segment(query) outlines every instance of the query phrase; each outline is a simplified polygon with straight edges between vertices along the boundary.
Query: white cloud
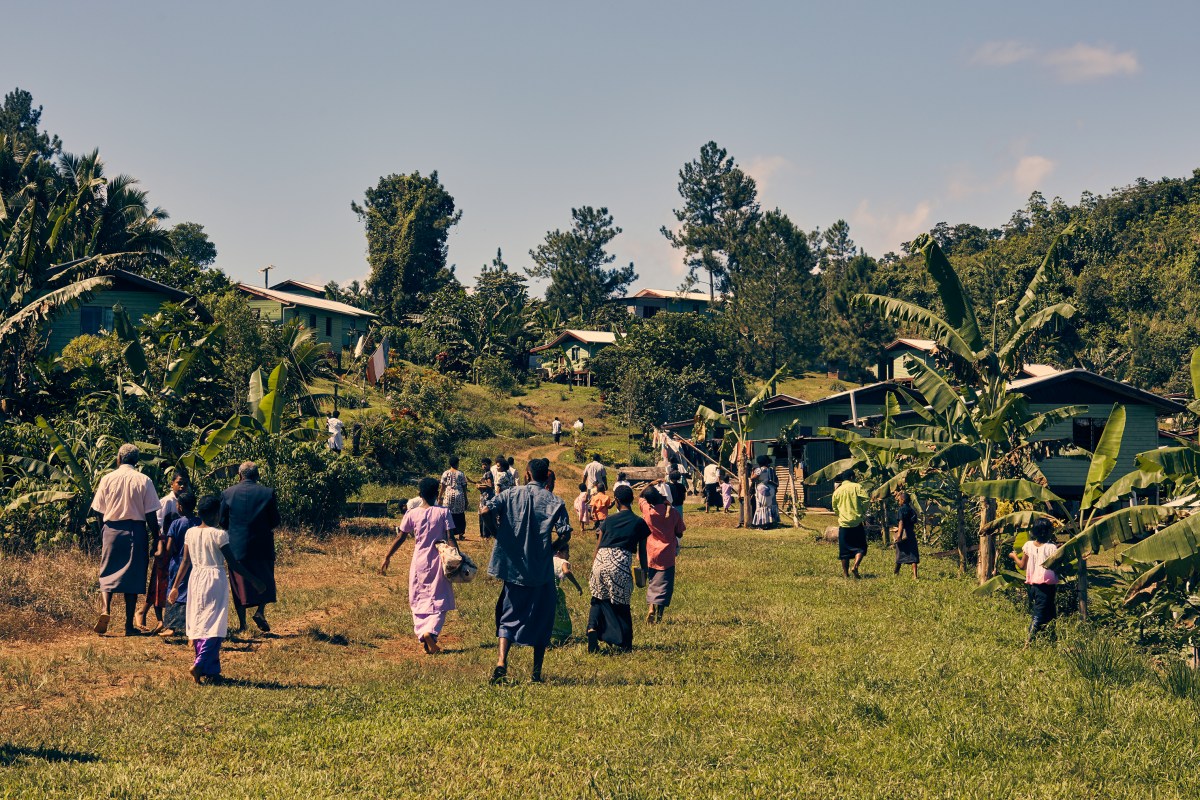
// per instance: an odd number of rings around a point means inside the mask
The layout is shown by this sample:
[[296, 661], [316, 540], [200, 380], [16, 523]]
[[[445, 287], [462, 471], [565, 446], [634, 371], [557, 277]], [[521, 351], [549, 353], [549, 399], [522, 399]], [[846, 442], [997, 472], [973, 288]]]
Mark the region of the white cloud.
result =
[[911, 211], [892, 212], [876, 214], [871, 210], [868, 200], [862, 200], [851, 216], [851, 230], [856, 233], [855, 238], [867, 243], [868, 252], [884, 252], [890, 250], [897, 250], [902, 242], [910, 241], [918, 234], [928, 230], [933, 205], [928, 201], [921, 201]]
[[1032, 58], [1035, 54], [1034, 48], [1020, 42], [1012, 40], [988, 42], [980, 46], [972, 56], [971, 63], [986, 66], [998, 67], [1011, 65]]
[[1041, 183], [1055, 168], [1055, 162], [1042, 156], [1034, 156], [1021, 157], [1011, 176], [1014, 186], [1023, 193], [1031, 192], [1039, 187]]
[[1111, 45], [1103, 44], [1096, 45], [1081, 43], [1040, 53], [1033, 46], [1014, 40], [1004, 40], [984, 43], [971, 56], [970, 63], [988, 67], [1005, 67], [1024, 62], [1032, 62], [1052, 71], [1058, 80], [1065, 83], [1073, 83], [1121, 75], [1136, 74], [1141, 68], [1136, 53], [1132, 51], [1119, 51]]
[[1077, 82], [1119, 75], [1135, 74], [1141, 69], [1136, 54], [1132, 51], [1119, 52], [1111, 46], [1107, 45], [1094, 46], [1080, 43], [1069, 47], [1050, 52], [1041, 60], [1047, 65], [1054, 68], [1060, 80], [1067, 82]]
[[744, 172], [755, 180], [760, 198], [768, 193], [771, 182], [780, 174], [790, 170], [793, 166], [792, 162], [783, 156], [776, 155], [772, 156], [757, 157], [750, 160], [743, 168]]

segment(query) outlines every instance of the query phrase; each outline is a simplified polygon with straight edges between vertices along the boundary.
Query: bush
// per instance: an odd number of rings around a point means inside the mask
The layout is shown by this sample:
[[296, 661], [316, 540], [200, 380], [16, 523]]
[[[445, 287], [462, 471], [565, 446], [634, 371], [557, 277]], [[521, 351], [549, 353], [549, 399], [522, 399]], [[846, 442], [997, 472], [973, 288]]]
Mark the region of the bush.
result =
[[1173, 659], [1166, 662], [1160, 671], [1156, 672], [1156, 679], [1162, 689], [1168, 694], [1181, 699], [1185, 699], [1200, 704], [1200, 673], [1182, 660]]
[[1081, 629], [1077, 638], [1067, 644], [1062, 651], [1064, 657], [1080, 676], [1093, 683], [1113, 683], [1123, 685], [1132, 684], [1145, 676], [1146, 666], [1142, 658], [1131, 649], [1114, 637], [1089, 629]]

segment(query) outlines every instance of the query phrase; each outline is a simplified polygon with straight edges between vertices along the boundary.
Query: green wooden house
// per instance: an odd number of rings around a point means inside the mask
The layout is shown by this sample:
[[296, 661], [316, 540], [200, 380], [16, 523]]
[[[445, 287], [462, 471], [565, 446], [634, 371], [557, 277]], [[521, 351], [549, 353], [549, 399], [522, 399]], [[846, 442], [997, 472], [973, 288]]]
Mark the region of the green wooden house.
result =
[[317, 341], [330, 343], [335, 356], [346, 348], [353, 348], [359, 337], [366, 331], [370, 321], [378, 318], [375, 314], [348, 304], [325, 299], [324, 288], [314, 284], [291, 281], [285, 281], [267, 289], [243, 283], [238, 284], [239, 290], [246, 294], [250, 305], [262, 319], [281, 324], [296, 319], [302, 325], [316, 332]]
[[609, 302], [625, 306], [631, 315], [641, 319], [648, 319], [661, 312], [680, 313], [708, 313], [710, 306], [710, 299], [708, 294], [697, 292], [686, 292], [648, 288], [640, 290], [632, 296], [613, 299]]
[[[1040, 433], [1039, 439], [1069, 441], [1088, 451], [1093, 450], [1115, 402], [1126, 408], [1126, 425], [1117, 465], [1110, 479], [1115, 479], [1134, 469], [1135, 454], [1160, 447], [1158, 419], [1181, 414], [1185, 410], [1182, 404], [1082, 369], [1056, 371], [1041, 365], [1027, 365], [1024, 372], [1043, 372], [1010, 382], [1011, 390], [1025, 395], [1034, 413], [1074, 405], [1087, 405], [1087, 412]], [[883, 413], [887, 393], [903, 389], [920, 402], [921, 398], [909, 387], [897, 382], [882, 382], [834, 394], [812, 402], [780, 395], [768, 402], [762, 421], [751, 433], [756, 455], [765, 453], [781, 459], [787, 449], [778, 443], [780, 431], [795, 421], [796, 427], [791, 442], [793, 455], [799, 453], [809, 474], [850, 454], [847, 447], [817, 433], [820, 427], [847, 427], [866, 433]], [[1089, 460], [1055, 456], [1039, 463], [1053, 490], [1064, 498], [1075, 499], [1082, 496]], [[831, 482], [806, 488], [806, 505], [827, 507], [833, 486]]]
[[81, 335], [88, 334], [94, 335], [112, 332], [113, 326], [114, 308], [119, 305], [136, 326], [144, 317], [156, 315], [164, 303], [193, 304], [202, 319], [211, 321], [207, 311], [200, 306], [193, 295], [124, 270], [112, 269], [104, 273], [113, 280], [111, 287], [92, 292], [90, 297], [73, 309], [65, 310], [53, 317], [46, 330], [45, 354], [53, 356], [61, 352], [67, 343]]
[[546, 344], [530, 349], [530, 367], [539, 370], [548, 379], [567, 371], [575, 385], [592, 386], [592, 376], [587, 366], [591, 357], [604, 348], [616, 342], [616, 335], [610, 332], [567, 329]]

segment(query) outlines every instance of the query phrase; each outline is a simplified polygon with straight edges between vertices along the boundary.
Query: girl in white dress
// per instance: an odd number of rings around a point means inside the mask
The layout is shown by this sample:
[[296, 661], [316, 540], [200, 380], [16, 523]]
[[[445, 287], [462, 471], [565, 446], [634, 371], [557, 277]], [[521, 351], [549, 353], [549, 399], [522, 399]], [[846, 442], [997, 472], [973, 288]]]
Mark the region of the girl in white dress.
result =
[[226, 531], [216, 527], [220, 510], [220, 499], [213, 494], [199, 500], [196, 509], [203, 523], [186, 531], [181, 562], [168, 598], [170, 604], [176, 601], [180, 584], [187, 578], [186, 633], [195, 651], [195, 660], [189, 671], [197, 683], [205, 676], [215, 682], [220, 679], [220, 646], [227, 633], [230, 587], [226, 567], [250, 581], [257, 591], [263, 591], [263, 584], [234, 557]]

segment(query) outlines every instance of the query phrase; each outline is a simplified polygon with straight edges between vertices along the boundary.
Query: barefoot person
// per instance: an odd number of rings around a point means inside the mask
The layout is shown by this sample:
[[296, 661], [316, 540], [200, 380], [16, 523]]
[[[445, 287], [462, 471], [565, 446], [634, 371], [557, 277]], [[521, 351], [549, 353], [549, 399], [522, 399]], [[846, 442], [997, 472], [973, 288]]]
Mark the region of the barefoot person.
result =
[[233, 553], [227, 532], [217, 526], [223, 502], [213, 494], [199, 500], [196, 507], [202, 523], [186, 531], [180, 565], [168, 596], [168, 602], [175, 603], [179, 597], [181, 584], [187, 586], [186, 615], [186, 632], [195, 653], [195, 660], [189, 671], [198, 684], [205, 677], [214, 682], [221, 678], [220, 649], [228, 629], [229, 579], [226, 568], [260, 592], [266, 588], [258, 578], [246, 570]]
[[254, 462], [246, 461], [239, 466], [239, 482], [221, 494], [220, 527], [227, 531], [233, 554], [261, 581], [263, 588], [259, 590], [238, 574], [232, 577], [234, 603], [239, 622], [239, 632], [246, 629], [246, 607], [256, 606], [253, 620], [260, 631], [269, 632], [270, 627], [265, 617], [265, 605], [276, 601], [274, 529], [281, 523], [275, 491], [259, 484], [259, 469]]
[[898, 490], [893, 494], [899, 506], [895, 540], [896, 556], [894, 575], [898, 575], [903, 564], [911, 564], [914, 581], [918, 578], [918, 566], [920, 559], [915, 527], [917, 518], [917, 513], [910, 501], [909, 493], [904, 490]]
[[680, 540], [686, 529], [682, 514], [669, 504], [658, 489], [652, 486], [646, 488], [638, 499], [641, 515], [651, 533], [646, 543], [647, 555], [647, 576], [646, 599], [648, 607], [646, 621], [650, 624], [661, 622], [664, 609], [669, 606], [673, 595], [676, 560]]
[[617, 512], [601, 521], [589, 583], [592, 596], [587, 630], [588, 652], [596, 652], [600, 641], [613, 645], [625, 652], [632, 651], [633, 633], [631, 608], [630, 606], [634, 582], [632, 571], [634, 552], [644, 575], [647, 567], [647, 540], [651, 532], [644, 521], [632, 512], [633, 493], [630, 487], [622, 487], [614, 492]]
[[845, 577], [860, 578], [858, 568], [867, 551], [867, 542], [865, 528], [863, 524], [868, 497], [862, 486], [853, 480], [853, 472], [847, 471], [833, 493], [831, 501], [832, 509], [837, 514], [839, 531], [838, 538], [840, 559]]
[[391, 545], [380, 567], [380, 574], [386, 575], [392, 556], [411, 534], [414, 541], [414, 549], [409, 572], [409, 601], [415, 634], [428, 655], [441, 652], [438, 641], [448, 611], [456, 608], [452, 585], [444, 575], [437, 544], [452, 539], [455, 521], [448, 508], [436, 505], [437, 495], [444, 484], [432, 478], [423, 478], [417, 489], [426, 506], [408, 511], [404, 516], [398, 529], [399, 533]]
[[158, 514], [160, 502], [152, 479], [135, 468], [140, 456], [137, 446], [127, 443], [118, 448], [117, 469], [103, 476], [98, 483], [91, 506], [102, 518], [102, 547], [99, 583], [102, 603], [102, 610], [94, 627], [95, 632], [102, 635], [106, 633], [111, 615], [112, 598], [115, 593], [123, 594], [125, 603], [125, 636], [137, 636], [139, 632], [134, 623], [137, 596], [146, 592], [150, 540], [158, 538]]
[[549, 471], [549, 461], [539, 457], [528, 464], [532, 480], [527, 484], [501, 492], [487, 504], [488, 510], [498, 513], [498, 530], [488, 570], [489, 575], [503, 581], [504, 585], [496, 605], [496, 619], [498, 642], [498, 662], [491, 676], [493, 684], [506, 680], [508, 652], [512, 643], [534, 648], [532, 678], [533, 682], [541, 682], [545, 649], [550, 641], [555, 616], [556, 596], [553, 562], [554, 553], [563, 551], [572, 534], [566, 504], [543, 486]]
[[[169, 592], [182, 561], [182, 553], [187, 530], [202, 524], [200, 517], [196, 515], [197, 497], [190, 491], [184, 491], [177, 499], [178, 516], [174, 519], [164, 537], [168, 570], [164, 593]], [[186, 584], [183, 584], [176, 600], [168, 603], [164, 612], [164, 629], [159, 632], [159, 636], [168, 637], [184, 631], [186, 624]]]

